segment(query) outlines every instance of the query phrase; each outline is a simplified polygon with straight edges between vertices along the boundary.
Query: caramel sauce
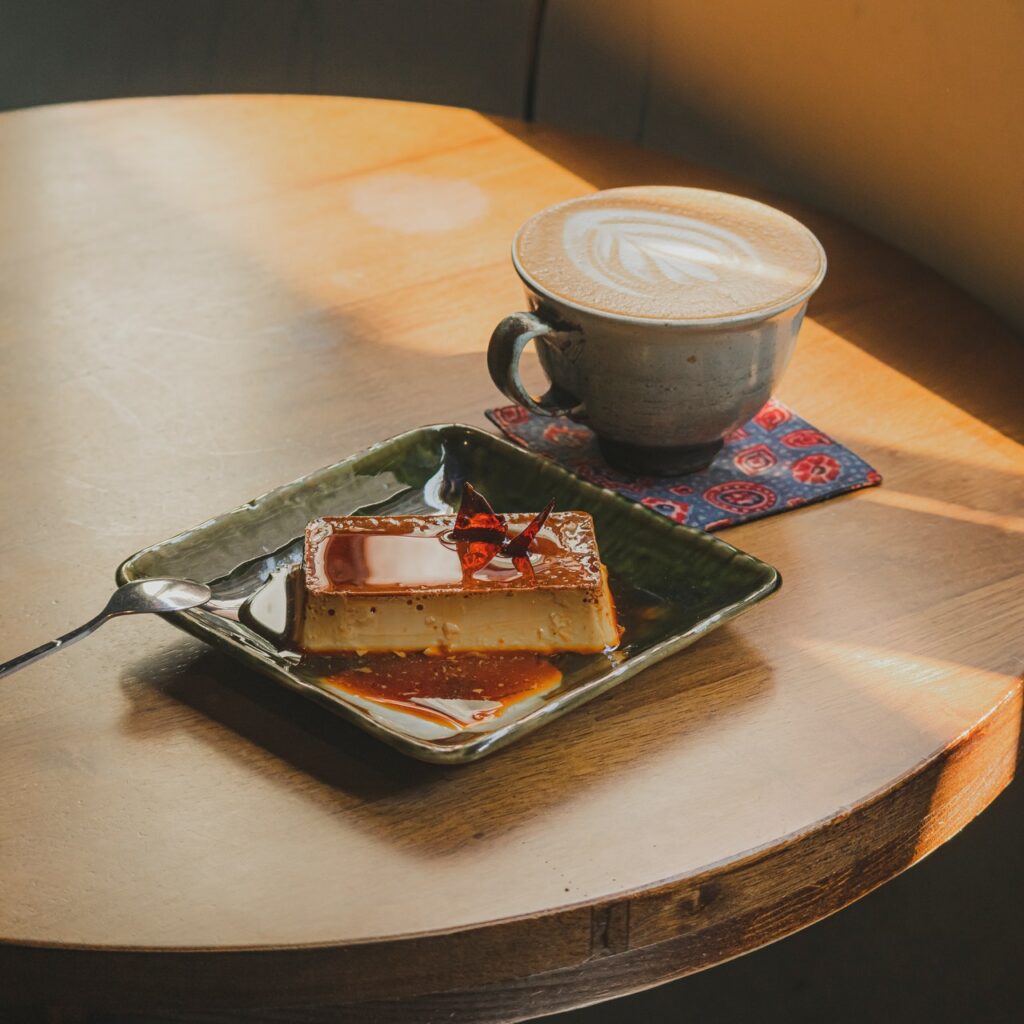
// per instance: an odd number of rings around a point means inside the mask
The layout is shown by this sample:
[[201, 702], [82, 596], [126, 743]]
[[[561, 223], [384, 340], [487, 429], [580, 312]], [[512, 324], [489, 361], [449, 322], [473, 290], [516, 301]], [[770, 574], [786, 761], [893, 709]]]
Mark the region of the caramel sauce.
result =
[[[323, 517], [310, 523], [306, 531], [305, 563], [307, 588], [316, 593], [376, 590], [402, 592], [418, 589], [459, 589], [498, 584], [532, 586], [537, 570], [570, 569], [574, 566], [573, 553], [565, 548], [560, 530], [539, 536], [553, 509], [553, 500], [539, 513], [531, 517], [515, 516], [517, 520], [527, 519], [519, 533], [510, 537], [509, 518], [495, 512], [485, 497], [467, 482], [454, 520], [445, 516], [375, 517]], [[572, 528], [567, 526], [567, 538], [576, 536]]]
[[450, 528], [424, 533], [333, 533], [321, 545], [319, 572], [326, 589], [379, 589], [384, 590], [455, 587], [533, 579], [533, 573], [544, 570], [546, 563], [561, 550], [550, 537], [534, 538], [528, 558], [494, 556], [484, 565], [476, 566], [469, 562], [467, 550], [471, 545], [453, 540]]
[[548, 658], [537, 654], [511, 652], [492, 654], [461, 654], [444, 656], [384, 654], [365, 655], [354, 665], [338, 673], [322, 677], [322, 682], [333, 688], [452, 728], [461, 729], [500, 715], [510, 706], [534, 694], [553, 688], [561, 681], [562, 673]]
[[337, 533], [330, 536], [323, 545], [322, 566], [328, 585], [333, 589], [344, 587], [376, 587], [383, 586], [407, 588], [459, 584], [462, 579], [461, 567], [454, 545], [447, 547], [438, 536], [413, 534], [367, 534]]
[[[410, 517], [404, 521], [393, 517], [326, 517], [312, 524], [307, 539], [304, 563], [306, 586], [313, 593], [361, 592], [400, 593], [417, 590], [448, 591], [502, 587], [526, 589], [539, 585], [552, 586], [594, 585], [599, 582], [599, 566], [592, 547], [592, 523], [583, 513], [555, 514], [528, 539], [528, 553], [521, 554], [517, 536], [512, 540], [507, 554], [487, 540], [478, 540], [475, 526], [459, 533], [451, 516]], [[517, 515], [509, 517], [517, 526], [528, 517]]]

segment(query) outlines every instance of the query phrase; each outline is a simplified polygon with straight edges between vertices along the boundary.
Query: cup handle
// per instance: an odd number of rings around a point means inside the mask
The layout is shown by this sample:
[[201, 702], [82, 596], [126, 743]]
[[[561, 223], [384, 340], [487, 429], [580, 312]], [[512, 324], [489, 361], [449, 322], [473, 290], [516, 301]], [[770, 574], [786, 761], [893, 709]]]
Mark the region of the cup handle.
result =
[[495, 329], [490, 340], [487, 359], [489, 372], [494, 383], [504, 395], [536, 414], [551, 417], [570, 416], [581, 419], [580, 400], [554, 383], [543, 396], [533, 396], [528, 392], [519, 375], [519, 361], [523, 351], [532, 340], [560, 332], [532, 313], [520, 312], [505, 317]]

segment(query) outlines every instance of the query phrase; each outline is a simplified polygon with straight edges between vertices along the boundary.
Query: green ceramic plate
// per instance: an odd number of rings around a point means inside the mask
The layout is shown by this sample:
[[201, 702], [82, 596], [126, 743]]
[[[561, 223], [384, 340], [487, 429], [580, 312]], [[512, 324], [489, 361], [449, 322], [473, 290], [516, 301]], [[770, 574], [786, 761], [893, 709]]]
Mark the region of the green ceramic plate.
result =
[[[117, 571], [118, 583], [154, 576], [184, 577], [211, 584], [216, 599], [205, 607], [169, 616], [177, 625], [285, 685], [312, 698], [410, 756], [437, 763], [468, 762], [492, 752], [686, 646], [773, 592], [781, 583], [776, 569], [705, 533], [679, 525], [575, 477], [551, 463], [493, 435], [466, 426], [442, 425], [413, 430], [284, 486], [182, 534], [133, 554]], [[625, 630], [622, 647], [610, 654], [556, 656], [563, 680], [553, 688], [512, 704], [499, 714], [473, 715], [475, 702], [463, 702], [453, 710], [459, 725], [432, 720], [333, 688], [325, 679], [332, 671], [330, 659], [303, 659], [274, 634], [274, 619], [283, 628], [283, 609], [277, 605], [284, 576], [299, 561], [306, 522], [321, 515], [451, 512], [467, 479], [486, 495], [498, 511], [536, 511], [553, 497], [559, 510], [587, 510], [594, 518], [602, 560], [606, 563]]]

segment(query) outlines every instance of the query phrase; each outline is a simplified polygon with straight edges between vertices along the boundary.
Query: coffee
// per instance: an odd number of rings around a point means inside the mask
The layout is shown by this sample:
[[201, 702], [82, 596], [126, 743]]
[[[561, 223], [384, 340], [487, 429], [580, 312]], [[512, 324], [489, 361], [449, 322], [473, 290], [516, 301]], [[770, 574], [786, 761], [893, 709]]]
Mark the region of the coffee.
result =
[[525, 282], [558, 299], [602, 314], [666, 321], [696, 321], [733, 320], [784, 309], [818, 283], [825, 263], [822, 247], [806, 227], [780, 211], [748, 199], [706, 190], [661, 186], [617, 188], [560, 203], [541, 211], [522, 226], [513, 244], [513, 259]]
[[[744, 198], [695, 189], [649, 186], [609, 190], [549, 207], [524, 224], [513, 242], [513, 262], [525, 287], [528, 310], [506, 316], [491, 335], [487, 367], [499, 390], [537, 416], [567, 416], [585, 423], [595, 433], [606, 461], [631, 475], [680, 475], [706, 467], [722, 446], [724, 434], [750, 419], [764, 405], [789, 361], [810, 298], [825, 274], [825, 252], [808, 229], [782, 212]], [[536, 396], [525, 387], [518, 369], [522, 354], [532, 342], [552, 388]]]

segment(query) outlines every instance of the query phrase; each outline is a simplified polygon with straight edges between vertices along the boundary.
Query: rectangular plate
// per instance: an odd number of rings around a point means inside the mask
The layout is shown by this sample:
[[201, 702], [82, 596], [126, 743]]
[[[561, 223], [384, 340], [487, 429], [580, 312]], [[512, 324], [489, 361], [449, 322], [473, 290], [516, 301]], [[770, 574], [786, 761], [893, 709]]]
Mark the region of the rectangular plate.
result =
[[[210, 583], [216, 599], [209, 606], [168, 616], [176, 625], [338, 713], [408, 755], [434, 763], [468, 762], [490, 753], [684, 647], [773, 592], [781, 583], [776, 569], [710, 535], [678, 524], [569, 474], [552, 463], [495, 436], [467, 426], [439, 425], [413, 430], [279, 488], [184, 533], [131, 555], [117, 570], [118, 583], [165, 575]], [[609, 654], [556, 656], [563, 678], [555, 688], [510, 705], [500, 714], [464, 727], [446, 725], [340, 691], [325, 683], [326, 659], [300, 659], [286, 644], [244, 624], [253, 617], [238, 608], [272, 603], [265, 595], [300, 558], [306, 522], [323, 515], [444, 513], [454, 511], [464, 480], [473, 483], [499, 511], [537, 511], [553, 497], [559, 510], [586, 510], [594, 518], [598, 542], [626, 628], [621, 648]]]

